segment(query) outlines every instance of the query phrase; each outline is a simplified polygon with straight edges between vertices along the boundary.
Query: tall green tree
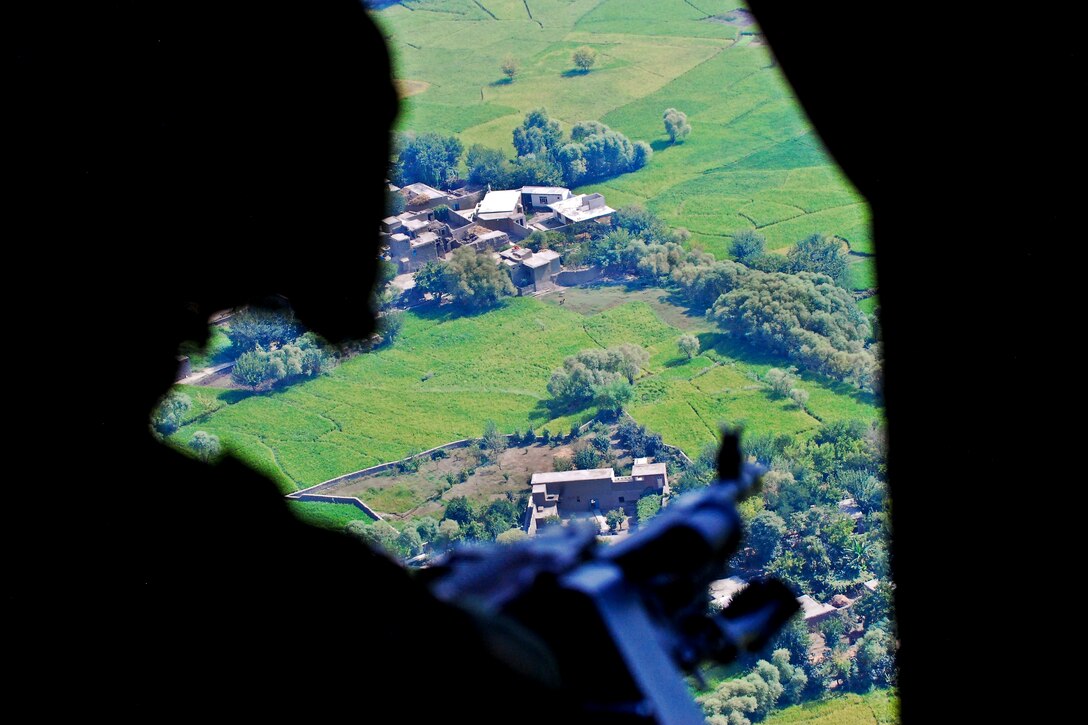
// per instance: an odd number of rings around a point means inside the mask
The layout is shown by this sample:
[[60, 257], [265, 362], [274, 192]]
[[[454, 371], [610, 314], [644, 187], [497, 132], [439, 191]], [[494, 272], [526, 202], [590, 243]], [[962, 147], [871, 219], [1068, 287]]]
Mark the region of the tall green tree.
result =
[[454, 177], [464, 149], [460, 140], [453, 136], [444, 136], [434, 133], [415, 134], [405, 133], [397, 137], [397, 159], [390, 171], [392, 181], [401, 186], [421, 182], [433, 187], [441, 187]]
[[492, 420], [488, 420], [485, 425], [483, 436], [481, 439], [481, 447], [488, 451], [490, 457], [497, 461], [499, 456], [507, 449], [507, 437], [500, 432], [496, 423]]
[[834, 237], [827, 237], [821, 234], [813, 234], [801, 241], [786, 253], [791, 273], [808, 272], [824, 274], [831, 278], [838, 286], [845, 286], [847, 278], [848, 264], [841, 240]]
[[207, 463], [217, 458], [222, 450], [218, 436], [202, 431], [196, 431], [188, 443], [189, 448], [193, 450], [201, 461]]
[[255, 350], [258, 346], [267, 350], [275, 346], [281, 346], [294, 341], [301, 333], [301, 328], [289, 310], [275, 310], [253, 307], [249, 307], [229, 317], [226, 334], [230, 338], [233, 350], [239, 354]]
[[517, 61], [511, 54], [504, 57], [501, 65], [501, 69], [504, 75], [512, 82], [517, 75], [519, 68]]
[[550, 118], [545, 109], [541, 108], [530, 111], [525, 117], [522, 124], [513, 130], [513, 144], [519, 157], [531, 155], [555, 159], [562, 144], [562, 132], [558, 121]]
[[665, 129], [672, 143], [683, 143], [691, 132], [692, 128], [687, 118], [686, 114], [674, 108], [669, 108], [664, 111], [663, 118]]
[[185, 414], [192, 408], [192, 400], [188, 395], [174, 391], [163, 398], [152, 414], [152, 425], [156, 432], [163, 436], [169, 435], [174, 432], [180, 427]]
[[572, 62], [582, 73], [587, 73], [596, 62], [597, 58], [597, 51], [591, 47], [587, 46], [581, 46], [575, 50], [572, 56]]
[[516, 291], [507, 272], [489, 254], [479, 254], [471, 247], [460, 247], [453, 252], [446, 266], [448, 275], [447, 289], [453, 298], [459, 305], [472, 310], [479, 310], [496, 305], [502, 296], [512, 294]]
[[746, 265], [751, 265], [752, 261], [763, 256], [765, 252], [765, 238], [760, 234], [752, 230], [747, 229], [735, 232], [730, 247], [730, 254], [739, 262]]
[[693, 335], [686, 334], [681, 336], [678, 341], [678, 347], [681, 353], [685, 355], [689, 359], [693, 358], [700, 352], [700, 343], [698, 338]]

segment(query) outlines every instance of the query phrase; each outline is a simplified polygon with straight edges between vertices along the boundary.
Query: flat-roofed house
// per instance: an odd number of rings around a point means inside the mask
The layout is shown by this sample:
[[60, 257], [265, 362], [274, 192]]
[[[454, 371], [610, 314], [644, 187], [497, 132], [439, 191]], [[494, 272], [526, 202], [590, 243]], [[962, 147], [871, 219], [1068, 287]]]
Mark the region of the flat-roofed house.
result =
[[541, 521], [554, 517], [566, 519], [575, 514], [586, 514], [600, 516], [605, 512], [618, 508], [623, 509], [628, 516], [635, 516], [638, 498], [649, 493], [663, 495], [669, 492], [665, 463], [648, 463], [646, 459], [636, 459], [631, 476], [616, 476], [612, 468], [589, 469], [554, 472], [534, 473], [531, 480], [532, 493], [527, 506], [524, 528], [530, 536], [535, 534]]
[[574, 195], [566, 199], [548, 205], [556, 214], [559, 220], [566, 224], [573, 224], [586, 221], [601, 219], [615, 213], [615, 210], [608, 206], [603, 195], [599, 193]]
[[502, 263], [510, 272], [512, 281], [521, 295], [539, 292], [554, 288], [555, 284], [555, 277], [561, 271], [560, 254], [553, 250], [543, 249], [535, 253], [525, 247], [514, 246], [510, 249], [499, 252]]
[[571, 197], [571, 193], [569, 189], [563, 187], [541, 186], [524, 186], [520, 189], [522, 204], [526, 209], [537, 208], [547, 208], [552, 204]]

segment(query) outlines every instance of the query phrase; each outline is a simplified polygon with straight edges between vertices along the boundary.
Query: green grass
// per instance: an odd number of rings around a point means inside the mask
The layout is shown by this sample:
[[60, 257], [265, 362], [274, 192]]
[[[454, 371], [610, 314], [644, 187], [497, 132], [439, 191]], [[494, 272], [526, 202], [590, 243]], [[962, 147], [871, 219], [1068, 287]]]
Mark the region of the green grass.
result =
[[[718, 423], [742, 423], [753, 432], [797, 433], [815, 429], [821, 421], [790, 402], [773, 398], [759, 377], [782, 360], [756, 355], [706, 327], [696, 330], [704, 352], [690, 360], [679, 353], [676, 342], [685, 330], [664, 321], [670, 319], [706, 323], [669, 302], [663, 289], [643, 288], [632, 293], [641, 298], [623, 302], [613, 288], [602, 287], [603, 303], [591, 304], [594, 290], [579, 290], [570, 307], [531, 298], [508, 299], [500, 308], [476, 316], [455, 315], [444, 308], [406, 314], [403, 333], [394, 346], [350, 359], [327, 375], [280, 390], [263, 394], [184, 387], [194, 402], [193, 419], [169, 439], [182, 447], [197, 429], [217, 434], [228, 451], [275, 479], [286, 492], [456, 439], [480, 435], [486, 420], [494, 420], [504, 432], [533, 426], [562, 432], [596, 414], [594, 409], [555, 410], [545, 389], [551, 373], [567, 356], [586, 348], [632, 342], [646, 346], [652, 355], [636, 385], [636, 399], [628, 409], [637, 420], [693, 455], [716, 440]], [[802, 375], [800, 385], [810, 392], [809, 410], [824, 421], [852, 418], [877, 419], [881, 412], [872, 399], [848, 386]], [[414, 493], [392, 487], [381, 491], [382, 501], [367, 501], [382, 510], [399, 510]]]
[[299, 501], [289, 500], [288, 505], [293, 514], [303, 522], [318, 527], [341, 532], [350, 521], [362, 521], [368, 524], [374, 521], [356, 506], [348, 504], [336, 504], [312, 501]]
[[769, 725], [791, 725], [803, 723], [807, 725], [892, 725], [899, 722], [898, 709], [898, 697], [893, 691], [885, 689], [875, 689], [863, 695], [850, 694], [821, 701], [792, 706], [773, 713], [763, 721]]

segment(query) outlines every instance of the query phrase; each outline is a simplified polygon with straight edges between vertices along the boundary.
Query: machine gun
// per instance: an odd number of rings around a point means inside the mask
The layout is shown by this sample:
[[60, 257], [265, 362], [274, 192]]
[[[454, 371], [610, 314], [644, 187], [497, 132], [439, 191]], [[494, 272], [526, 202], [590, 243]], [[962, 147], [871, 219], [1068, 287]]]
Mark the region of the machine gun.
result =
[[742, 526], [734, 504], [757, 489], [762, 468], [742, 461], [738, 437], [727, 433], [719, 450], [718, 479], [704, 490], [680, 497], [638, 532], [612, 547], [597, 544], [595, 527], [552, 527], [537, 537], [511, 546], [459, 548], [421, 575], [438, 598], [495, 619], [497, 615], [513, 620], [533, 634], [548, 649], [560, 686], [584, 711], [602, 722], [702, 723], [703, 718], [682, 677], [704, 661], [730, 662], [743, 652], [760, 648], [799, 607], [790, 591], [777, 580], [754, 580], [721, 612], [711, 613], [708, 600], [709, 583], [725, 575], [728, 560], [739, 544]]

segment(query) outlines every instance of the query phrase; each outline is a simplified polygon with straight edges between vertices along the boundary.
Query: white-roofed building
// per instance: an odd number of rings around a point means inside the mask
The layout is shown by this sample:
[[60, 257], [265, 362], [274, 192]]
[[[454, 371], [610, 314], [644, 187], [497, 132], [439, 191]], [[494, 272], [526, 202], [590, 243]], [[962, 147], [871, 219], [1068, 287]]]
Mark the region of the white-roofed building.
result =
[[490, 221], [494, 220], [520, 217], [524, 220], [524, 209], [522, 205], [520, 190], [498, 190], [489, 191], [477, 205], [475, 212], [475, 219], [482, 221]]
[[541, 208], [546, 208], [550, 205], [566, 199], [570, 197], [571, 193], [569, 189], [563, 187], [541, 186], [523, 186], [520, 191], [523, 206], [527, 209], [536, 207]]
[[599, 193], [574, 195], [566, 199], [548, 205], [556, 214], [560, 221], [570, 224], [598, 219], [614, 214], [616, 210], [606, 205], [604, 196]]

